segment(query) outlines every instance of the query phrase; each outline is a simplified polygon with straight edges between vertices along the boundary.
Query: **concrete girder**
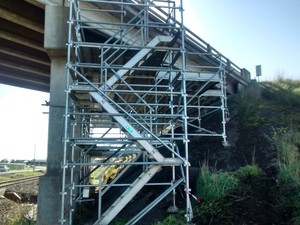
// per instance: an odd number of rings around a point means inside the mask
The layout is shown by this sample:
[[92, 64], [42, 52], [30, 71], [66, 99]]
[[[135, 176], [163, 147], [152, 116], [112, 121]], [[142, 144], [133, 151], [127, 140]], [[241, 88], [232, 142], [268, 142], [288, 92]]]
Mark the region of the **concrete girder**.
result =
[[[37, 0], [35, 1], [46, 6], [48, 5], [49, 6], [67, 6], [64, 4], [68, 2], [69, 1], [61, 0]], [[29, 0], [30, 2], [35, 0]]]
[[29, 73], [33, 75], [38, 75], [40, 77], [49, 77], [48, 73], [50, 72], [48, 71], [44, 71], [30, 67], [11, 62], [10, 61], [2, 60], [0, 58], [0, 66], [4, 67], [5, 68], [13, 69], [21, 72], [22, 73], [24, 72]]
[[3, 39], [13, 42], [18, 44], [23, 45], [30, 48], [41, 51], [46, 52], [46, 51], [42, 45], [41, 44], [24, 37], [10, 33], [5, 31], [1, 31], [0, 34], [0, 38]]
[[24, 0], [27, 2], [33, 5], [42, 9], [46, 8], [45, 7], [45, 5], [41, 3], [37, 0]]
[[24, 27], [40, 33], [44, 33], [44, 27], [40, 24], [27, 18], [3, 8], [0, 7], [0, 18], [7, 20]]
[[[44, 60], [39, 57], [35, 56], [34, 55], [23, 52], [16, 49], [12, 49], [14, 50], [1, 46], [0, 47], [0, 53], [7, 55], [11, 57], [13, 57], [17, 58], [21, 60], [30, 61], [30, 62], [46, 66], [47, 67], [49, 67], [51, 63]], [[47, 75], [49, 76], [49, 72]]]

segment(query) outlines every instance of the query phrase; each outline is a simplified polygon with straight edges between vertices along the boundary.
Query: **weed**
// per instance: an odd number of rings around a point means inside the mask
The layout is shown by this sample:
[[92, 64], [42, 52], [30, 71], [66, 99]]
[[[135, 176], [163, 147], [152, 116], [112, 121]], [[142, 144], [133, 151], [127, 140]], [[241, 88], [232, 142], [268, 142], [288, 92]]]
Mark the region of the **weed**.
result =
[[287, 209], [288, 213], [291, 213], [291, 220], [296, 224], [300, 224], [300, 194], [299, 196], [300, 190], [300, 148], [300, 132], [292, 128], [278, 128], [274, 130], [273, 135], [273, 139], [278, 152], [278, 161], [279, 173], [278, 177], [279, 183], [279, 196], [278, 200], [279, 204], [284, 206], [285, 209]]
[[112, 225], [122, 225], [126, 224], [128, 220], [124, 218], [116, 218], [112, 223]]
[[159, 221], [153, 224], [156, 225], [182, 225], [186, 224], [186, 221], [182, 215], [170, 215], [166, 217], [163, 221]]
[[257, 114], [257, 110], [261, 101], [261, 90], [260, 86], [256, 83], [251, 83], [251, 84], [242, 90], [241, 91], [237, 99], [237, 106], [238, 106], [241, 123], [247, 128], [251, 128], [256, 127], [260, 124], [260, 118]]
[[264, 93], [265, 97], [277, 102], [279, 104], [289, 108], [294, 107], [299, 107], [300, 105], [300, 101], [299, 97], [300, 91], [300, 81], [288, 79], [279, 78], [278, 80], [270, 82], [266, 82], [262, 83], [262, 86], [266, 88], [264, 88]]
[[27, 217], [23, 217], [19, 220], [14, 222], [13, 225], [35, 225], [36, 223], [34, 220], [26, 218]]
[[300, 153], [299, 149], [300, 143], [300, 132], [297, 132], [291, 125], [291, 128], [286, 127], [282, 127], [273, 129], [273, 131], [272, 138], [277, 149], [278, 155], [278, 163], [280, 168], [282, 169], [282, 168], [295, 163], [297, 164], [299, 162], [300, 158]]
[[247, 165], [245, 166], [240, 168], [235, 172], [235, 176], [241, 180], [247, 179], [249, 178], [254, 179], [258, 179], [262, 176], [263, 172], [259, 166], [255, 165]]
[[217, 199], [219, 199], [225, 196], [231, 191], [235, 188], [237, 187], [239, 182], [237, 178], [227, 172], [211, 172], [208, 167], [204, 165], [201, 169], [197, 184], [197, 190], [198, 196], [199, 196], [203, 199], [209, 201], [213, 201]]

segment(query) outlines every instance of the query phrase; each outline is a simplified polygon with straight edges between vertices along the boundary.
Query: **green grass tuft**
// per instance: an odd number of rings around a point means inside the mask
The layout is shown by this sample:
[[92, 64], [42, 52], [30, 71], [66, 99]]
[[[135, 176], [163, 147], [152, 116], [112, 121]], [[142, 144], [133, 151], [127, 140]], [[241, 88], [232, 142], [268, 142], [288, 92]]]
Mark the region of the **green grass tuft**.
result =
[[197, 183], [197, 193], [200, 198], [207, 201], [213, 201], [220, 198], [224, 197], [231, 191], [237, 187], [239, 183], [238, 179], [229, 173], [227, 172], [211, 172], [207, 166], [202, 166], [199, 177]]
[[187, 223], [184, 217], [185, 216], [179, 215], [171, 215], [167, 216], [164, 220], [156, 222], [156, 223], [153, 224], [155, 225], [185, 225]]
[[263, 175], [263, 171], [262, 170], [259, 166], [255, 165], [247, 165], [245, 166], [240, 168], [235, 172], [235, 176], [240, 180], [243, 180], [248, 178], [257, 179], [258, 179]]

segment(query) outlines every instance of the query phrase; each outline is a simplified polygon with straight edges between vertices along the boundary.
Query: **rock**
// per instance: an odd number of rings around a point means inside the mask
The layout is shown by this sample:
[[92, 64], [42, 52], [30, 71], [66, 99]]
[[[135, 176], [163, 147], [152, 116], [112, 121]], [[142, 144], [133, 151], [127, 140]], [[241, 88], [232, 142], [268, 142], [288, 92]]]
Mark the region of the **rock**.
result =
[[21, 198], [17, 193], [13, 192], [6, 192], [4, 193], [4, 197], [6, 197], [6, 198], [11, 200], [17, 203], [21, 203]]

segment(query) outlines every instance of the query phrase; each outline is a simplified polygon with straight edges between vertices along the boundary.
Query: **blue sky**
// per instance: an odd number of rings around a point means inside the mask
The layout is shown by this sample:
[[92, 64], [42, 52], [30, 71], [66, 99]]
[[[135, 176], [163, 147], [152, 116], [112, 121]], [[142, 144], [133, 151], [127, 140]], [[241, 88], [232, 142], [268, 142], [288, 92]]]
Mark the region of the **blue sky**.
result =
[[[300, 0], [183, 0], [185, 10], [184, 15], [185, 25], [216, 49], [240, 67], [248, 69], [251, 73], [253, 78], [255, 78], [255, 65], [262, 65], [262, 76], [259, 80], [272, 80], [283, 74], [285, 78], [300, 79], [300, 70], [298, 66], [300, 62]], [[34, 154], [34, 148], [36, 148], [36, 158], [42, 159], [46, 158], [47, 146], [47, 132], [48, 116], [42, 113], [49, 110], [47, 108], [40, 105], [50, 98], [47, 93], [39, 92], [12, 87], [0, 84], [0, 103], [1, 107], [0, 114], [0, 136], [1, 140], [0, 159], [6, 158], [13, 159], [32, 159]]]
[[298, 66], [300, 59], [299, 55], [300, 49], [300, 0], [183, 0], [185, 11], [185, 24], [212, 46], [240, 67], [248, 69], [251, 73], [253, 78], [255, 78], [255, 65], [262, 65], [262, 76], [260, 80], [270, 80], [277, 79], [279, 74], [283, 75], [287, 78], [300, 79], [300, 70]]

